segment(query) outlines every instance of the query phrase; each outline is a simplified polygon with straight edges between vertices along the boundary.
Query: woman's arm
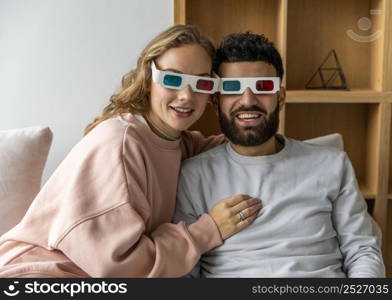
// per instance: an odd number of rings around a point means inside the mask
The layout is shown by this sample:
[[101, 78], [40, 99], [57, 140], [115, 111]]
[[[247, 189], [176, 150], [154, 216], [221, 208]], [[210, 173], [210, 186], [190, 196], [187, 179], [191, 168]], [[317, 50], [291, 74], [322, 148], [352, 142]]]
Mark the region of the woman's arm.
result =
[[183, 133], [181, 146], [182, 152], [182, 159], [185, 159], [194, 156], [198, 154], [209, 150], [224, 143], [227, 140], [223, 134], [210, 136], [211, 137], [204, 137], [202, 133], [197, 131], [184, 131]]
[[65, 237], [60, 240], [56, 246], [77, 265], [92, 277], [177, 277], [182, 276], [191, 270], [203, 252], [221, 244], [220, 234], [212, 219], [207, 215], [203, 215], [195, 223], [188, 226], [182, 222], [178, 224], [164, 223], [157, 227], [154, 231], [147, 235], [145, 231], [145, 220], [127, 202], [99, 216], [87, 220], [73, 228]]

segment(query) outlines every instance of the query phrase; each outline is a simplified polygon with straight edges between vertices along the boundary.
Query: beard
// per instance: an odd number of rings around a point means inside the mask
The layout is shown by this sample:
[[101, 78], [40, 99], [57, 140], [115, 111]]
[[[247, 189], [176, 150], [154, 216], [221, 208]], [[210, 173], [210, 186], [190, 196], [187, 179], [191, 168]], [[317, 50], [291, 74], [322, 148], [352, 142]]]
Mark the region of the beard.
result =
[[[220, 105], [218, 108], [218, 112], [220, 125], [222, 133], [230, 140], [233, 144], [243, 146], [257, 146], [263, 144], [276, 134], [278, 130], [279, 124], [279, 105], [277, 105], [274, 111], [267, 115], [266, 111], [257, 106], [245, 107], [239, 107], [236, 111], [232, 112], [230, 117], [226, 116], [221, 110]], [[263, 118], [262, 122], [258, 126], [240, 127], [235, 123], [235, 114], [240, 111], [258, 111], [262, 113], [261, 119]]]

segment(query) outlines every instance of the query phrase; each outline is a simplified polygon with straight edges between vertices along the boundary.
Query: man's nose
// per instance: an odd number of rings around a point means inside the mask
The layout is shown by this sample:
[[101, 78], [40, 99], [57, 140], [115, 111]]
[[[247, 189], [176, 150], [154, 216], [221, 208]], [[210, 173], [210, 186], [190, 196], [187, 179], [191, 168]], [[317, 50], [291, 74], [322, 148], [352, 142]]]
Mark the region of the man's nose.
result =
[[244, 92], [241, 96], [240, 101], [243, 105], [248, 106], [253, 105], [257, 103], [257, 98], [250, 88], [248, 87], [247, 87]]
[[184, 101], [191, 100], [193, 96], [193, 92], [194, 93], [190, 86], [191, 85], [186, 85], [185, 87], [180, 90], [179, 89], [178, 96], [179, 99]]

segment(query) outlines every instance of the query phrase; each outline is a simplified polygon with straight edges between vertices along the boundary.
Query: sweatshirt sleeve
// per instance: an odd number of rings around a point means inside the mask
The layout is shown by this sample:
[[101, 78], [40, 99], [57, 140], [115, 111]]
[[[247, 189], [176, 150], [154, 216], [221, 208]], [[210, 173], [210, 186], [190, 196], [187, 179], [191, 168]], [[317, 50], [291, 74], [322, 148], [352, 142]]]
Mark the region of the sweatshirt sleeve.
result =
[[204, 137], [203, 134], [197, 131], [185, 131], [183, 134], [181, 147], [182, 151], [182, 159], [186, 159], [188, 158], [209, 150], [224, 143], [227, 140], [223, 134], [210, 136], [208, 137]]
[[[211, 217], [207, 214], [202, 215], [195, 223], [188, 225], [183, 222], [176, 224], [164, 223], [155, 228], [152, 232], [146, 233], [146, 224], [152, 213], [145, 195], [146, 185], [143, 174], [141, 151], [134, 150], [126, 155], [133, 164], [132, 176], [126, 176], [124, 166], [121, 162], [121, 156], [114, 153], [105, 161], [104, 157], [100, 157], [99, 184], [95, 179], [97, 172], [88, 172], [96, 169], [90, 161], [90, 167], [86, 168], [81, 181], [76, 184], [81, 190], [76, 194], [69, 194], [68, 196], [75, 196], [86, 205], [92, 205], [97, 201], [101, 201], [100, 210], [94, 210], [70, 226], [55, 242], [54, 248], [59, 249], [76, 264], [92, 277], [177, 277], [182, 276], [190, 271], [198, 261], [201, 254], [222, 243], [219, 231]], [[117, 163], [110, 163], [117, 156]], [[112, 205], [104, 204], [113, 201]]]
[[[177, 196], [176, 209], [174, 215], [174, 222], [183, 222], [190, 224], [196, 222], [200, 215], [209, 210], [207, 209], [205, 202], [200, 198], [203, 197], [203, 193], [200, 193], [199, 186], [197, 183], [201, 176], [195, 175], [194, 173], [198, 174], [196, 169], [189, 164], [189, 160], [183, 163], [178, 182], [177, 191]], [[194, 278], [201, 278], [201, 272], [200, 259], [191, 272], [187, 274], [187, 277]], [[201, 256], [202, 261], [203, 256]]]
[[385, 269], [380, 248], [381, 246], [381, 235], [380, 230], [377, 225], [367, 211], [367, 205], [360, 192], [355, 176], [353, 168], [346, 154], [344, 153], [342, 181], [340, 192], [333, 204], [333, 220], [335, 228], [337, 232], [341, 251], [344, 258], [344, 270], [348, 277], [385, 277]]
[[198, 261], [201, 254], [218, 244], [214, 232], [216, 226], [211, 219], [206, 215], [201, 216], [197, 222], [188, 226], [183, 222], [177, 224], [165, 223], [160, 225], [149, 235], [145, 234], [145, 223], [143, 219], [128, 203], [124, 203], [99, 216], [87, 220], [73, 228], [58, 244], [57, 248], [64, 252], [71, 260], [92, 277], [177, 277], [182, 276], [190, 271]]
[[[189, 180], [187, 180], [187, 176], [189, 172], [187, 167], [183, 167], [181, 171], [178, 184], [177, 195], [176, 208], [174, 216], [174, 222], [186, 222], [187, 224], [191, 224], [197, 221], [200, 214], [201, 216], [201, 211], [199, 207], [200, 204], [197, 199], [192, 199], [196, 201], [191, 201], [190, 195], [192, 194], [189, 190]], [[200, 278], [200, 260], [194, 267], [192, 271], [188, 273], [186, 277], [193, 278]]]

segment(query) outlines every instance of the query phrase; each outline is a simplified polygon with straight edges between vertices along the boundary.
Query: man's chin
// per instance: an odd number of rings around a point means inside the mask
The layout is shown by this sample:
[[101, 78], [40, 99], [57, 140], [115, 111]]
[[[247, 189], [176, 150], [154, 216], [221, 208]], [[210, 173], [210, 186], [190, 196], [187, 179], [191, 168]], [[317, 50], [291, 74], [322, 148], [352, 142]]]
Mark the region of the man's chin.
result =
[[243, 136], [253, 135], [255, 136], [261, 132], [262, 132], [265, 130], [264, 126], [252, 126], [242, 127], [236, 126], [235, 131], [236, 129], [236, 132], [241, 134]]

